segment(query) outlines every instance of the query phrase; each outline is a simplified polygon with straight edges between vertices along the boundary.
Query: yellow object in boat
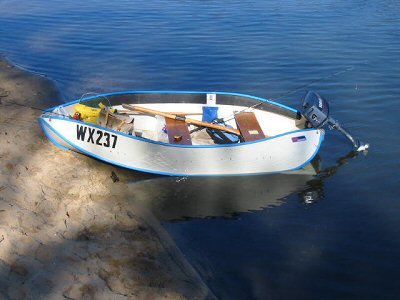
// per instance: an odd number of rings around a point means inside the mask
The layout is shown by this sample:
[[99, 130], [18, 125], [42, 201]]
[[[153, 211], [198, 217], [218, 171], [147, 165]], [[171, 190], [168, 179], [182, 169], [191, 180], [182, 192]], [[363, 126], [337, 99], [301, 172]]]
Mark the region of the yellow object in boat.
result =
[[75, 113], [78, 112], [81, 114], [81, 117], [83, 121], [91, 123], [97, 123], [97, 120], [99, 116], [101, 109], [102, 108], [95, 108], [88, 106], [79, 103], [74, 106]]
[[[110, 107], [109, 106], [109, 111], [112, 113], [116, 113], [117, 111], [117, 109]], [[104, 109], [107, 107], [106, 106], [101, 102], [98, 104], [101, 109], [105, 108]]]

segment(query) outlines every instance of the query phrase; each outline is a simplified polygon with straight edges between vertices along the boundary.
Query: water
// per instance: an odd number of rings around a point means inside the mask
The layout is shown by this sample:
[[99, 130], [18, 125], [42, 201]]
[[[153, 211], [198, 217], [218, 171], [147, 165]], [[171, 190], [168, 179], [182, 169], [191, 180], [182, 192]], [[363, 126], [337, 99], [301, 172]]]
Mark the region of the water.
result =
[[[22, 67], [45, 75], [56, 81], [66, 100], [74, 99], [86, 92], [118, 91], [132, 89], [212, 90], [234, 91], [272, 98], [277, 97], [311, 81], [317, 81], [309, 87], [319, 92], [330, 101], [332, 114], [355, 136], [372, 145], [368, 156], [360, 155], [337, 165], [337, 161], [348, 153], [350, 146], [338, 133], [329, 132], [320, 153], [323, 169], [334, 165], [318, 179], [289, 179], [285, 176], [238, 179], [152, 179], [135, 183], [142, 187], [143, 193], [132, 196], [150, 203], [182, 250], [217, 296], [223, 299], [312, 299], [316, 298], [375, 299], [393, 299], [399, 294], [400, 268], [400, 205], [398, 201], [400, 164], [400, 140], [397, 128], [400, 92], [400, 4], [396, 1], [335, 0], [227, 1], [117, 1], [92, 0], [86, 1], [2, 0], [0, 4], [0, 51]], [[278, 101], [295, 107], [305, 90], [299, 90]], [[351, 70], [325, 80], [317, 80], [350, 68]], [[315, 201], [307, 204], [307, 194]], [[184, 210], [175, 209], [185, 202]]]

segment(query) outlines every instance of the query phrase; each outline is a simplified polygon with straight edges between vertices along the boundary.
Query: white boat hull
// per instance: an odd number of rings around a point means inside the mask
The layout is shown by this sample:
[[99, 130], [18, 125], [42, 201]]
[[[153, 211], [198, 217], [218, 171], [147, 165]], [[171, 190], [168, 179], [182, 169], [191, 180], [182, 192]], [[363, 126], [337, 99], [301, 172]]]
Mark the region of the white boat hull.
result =
[[73, 120], [65, 117], [43, 115], [39, 120], [44, 131], [51, 141], [60, 147], [78, 151], [115, 165], [135, 170], [157, 174], [179, 176], [199, 176], [244, 175], [274, 173], [295, 170], [301, 168], [310, 162], [317, 153], [324, 137], [324, 131], [320, 129], [309, 129], [297, 130], [256, 141], [225, 145], [174, 145], [155, 141], [126, 134], [96, 125]]

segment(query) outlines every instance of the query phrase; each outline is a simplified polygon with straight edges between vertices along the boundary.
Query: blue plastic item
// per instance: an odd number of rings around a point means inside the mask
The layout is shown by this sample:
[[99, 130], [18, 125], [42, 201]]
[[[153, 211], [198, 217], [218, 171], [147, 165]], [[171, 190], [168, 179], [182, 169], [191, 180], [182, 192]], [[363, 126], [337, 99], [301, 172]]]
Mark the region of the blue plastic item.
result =
[[218, 118], [218, 107], [212, 106], [203, 106], [203, 114], [202, 121], [207, 122], [211, 122]]
[[[223, 144], [238, 143], [240, 140], [239, 136], [236, 135], [228, 132], [216, 129], [211, 128], [207, 128], [206, 130], [207, 132], [217, 145], [218, 144]], [[202, 121], [217, 124], [229, 127], [231, 127], [232, 126], [227, 126], [223, 120], [224, 119], [218, 119], [218, 107], [210, 106], [203, 106], [203, 114]]]

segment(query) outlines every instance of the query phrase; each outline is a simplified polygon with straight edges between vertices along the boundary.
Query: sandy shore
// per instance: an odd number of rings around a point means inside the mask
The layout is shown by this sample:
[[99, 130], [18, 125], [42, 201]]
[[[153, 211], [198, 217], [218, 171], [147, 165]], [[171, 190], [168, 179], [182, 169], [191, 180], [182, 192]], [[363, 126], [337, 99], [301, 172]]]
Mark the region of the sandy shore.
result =
[[[117, 168], [76, 153], [59, 149], [50, 143], [44, 135], [36, 119], [41, 111], [13, 104], [17, 103], [43, 108], [62, 101], [59, 92], [52, 82], [43, 77], [28, 73], [13, 66], [0, 57], [0, 253], [0, 299], [196, 299], [213, 298], [208, 289], [151, 212], [129, 200], [128, 189], [124, 187], [128, 181], [137, 180], [144, 175]], [[110, 176], [113, 171], [120, 178], [115, 183]]]

